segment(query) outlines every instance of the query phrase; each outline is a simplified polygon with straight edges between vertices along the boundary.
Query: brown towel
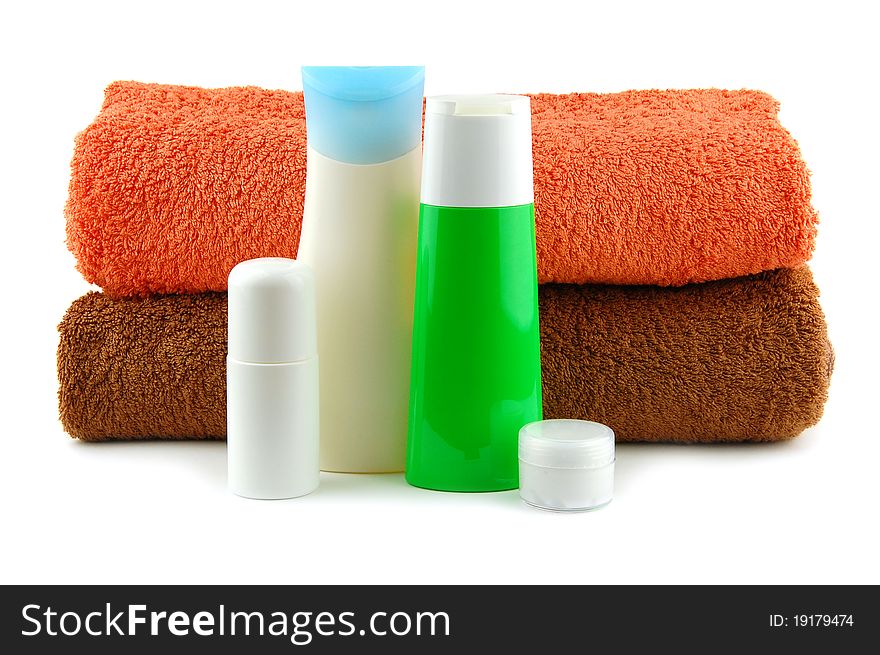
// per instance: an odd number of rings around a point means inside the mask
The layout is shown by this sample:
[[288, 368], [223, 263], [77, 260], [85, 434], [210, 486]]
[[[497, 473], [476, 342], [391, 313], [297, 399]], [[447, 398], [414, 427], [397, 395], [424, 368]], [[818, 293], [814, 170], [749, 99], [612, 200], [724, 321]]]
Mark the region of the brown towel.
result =
[[194, 295], [155, 296], [134, 300], [113, 300], [101, 293], [91, 292], [73, 302], [61, 323], [58, 362], [60, 415], [63, 426], [72, 436], [86, 440], [141, 438], [221, 438], [225, 436], [225, 366], [227, 331], [226, 293], [209, 293]]
[[[773, 441], [792, 438], [820, 419], [832, 369], [832, 354], [816, 288], [808, 268], [782, 269], [753, 276], [676, 288], [554, 285], [540, 286], [544, 416], [584, 418], [608, 423], [621, 441]], [[58, 356], [60, 416], [66, 431], [86, 441], [119, 438], [223, 438], [225, 431], [226, 294], [177, 295], [115, 300], [94, 291], [73, 302], [61, 324]]]
[[[778, 102], [763, 92], [700, 89], [671, 91], [648, 90], [609, 94], [532, 95], [538, 273], [540, 282], [676, 285], [731, 277], [804, 264], [813, 252], [817, 217], [811, 205], [808, 173], [795, 141], [777, 119]], [[306, 135], [302, 94], [248, 87], [217, 89], [120, 82], [109, 85], [99, 116], [77, 137], [66, 213], [68, 243], [85, 278], [113, 296], [224, 291], [230, 269], [240, 261], [261, 256], [295, 257], [300, 236], [306, 169]]]
[[748, 441], [775, 441], [791, 438], [820, 421], [834, 361], [819, 297], [808, 267], [778, 270], [748, 277], [685, 286], [679, 288], [546, 285], [540, 287], [544, 409], [546, 418], [572, 417], [599, 421], [613, 427], [619, 440], [699, 442]]

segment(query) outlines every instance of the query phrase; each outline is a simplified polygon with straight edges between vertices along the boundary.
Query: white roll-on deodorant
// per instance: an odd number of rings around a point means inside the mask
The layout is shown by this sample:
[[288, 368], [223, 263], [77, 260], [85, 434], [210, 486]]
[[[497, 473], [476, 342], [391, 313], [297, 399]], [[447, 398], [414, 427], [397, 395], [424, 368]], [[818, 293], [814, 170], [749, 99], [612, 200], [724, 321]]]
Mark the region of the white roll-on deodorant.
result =
[[230, 271], [228, 285], [227, 420], [228, 484], [231, 491], [240, 496], [262, 499], [278, 499], [302, 496], [315, 490], [319, 483], [319, 426], [318, 369], [314, 274], [306, 263], [284, 258], [259, 258], [240, 263]]

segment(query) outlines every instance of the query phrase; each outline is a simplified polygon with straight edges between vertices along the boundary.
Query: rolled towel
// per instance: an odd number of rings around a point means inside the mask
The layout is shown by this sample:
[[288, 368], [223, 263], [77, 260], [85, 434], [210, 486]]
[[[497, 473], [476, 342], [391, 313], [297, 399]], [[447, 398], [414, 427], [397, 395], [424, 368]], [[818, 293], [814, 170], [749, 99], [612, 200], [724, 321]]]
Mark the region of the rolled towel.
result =
[[60, 416], [63, 426], [72, 436], [85, 440], [160, 438], [224, 438], [226, 429], [225, 388], [227, 337], [226, 293], [211, 293], [114, 300], [101, 293], [91, 292], [73, 302], [59, 327], [58, 367]]
[[[738, 276], [805, 263], [813, 251], [817, 217], [811, 206], [808, 173], [795, 141], [777, 120], [778, 102], [759, 91], [685, 90], [532, 96], [537, 245], [539, 282], [677, 285]], [[85, 278], [115, 297], [153, 293], [193, 293], [225, 290], [230, 269], [241, 260], [262, 256], [295, 256], [299, 240], [305, 182], [306, 140], [302, 94], [247, 87], [216, 89], [120, 82], [109, 85], [100, 114], [76, 139], [66, 213], [68, 243]]]
[[781, 269], [752, 276], [667, 289], [652, 287], [545, 285], [540, 288], [543, 387], [546, 418], [572, 417], [593, 420], [612, 426], [621, 441], [691, 442], [778, 441], [794, 437], [821, 419], [833, 365], [833, 354], [816, 287], [808, 267]]
[[[543, 285], [539, 288], [545, 417], [591, 418], [611, 425], [620, 441], [773, 441], [792, 438], [821, 418], [832, 366], [832, 354], [816, 288], [806, 267], [794, 270], [778, 270], [748, 277], [667, 289], [651, 287]], [[58, 355], [60, 416], [65, 429], [75, 437], [87, 440], [155, 438], [223, 438], [225, 434], [225, 379], [226, 295], [218, 293], [115, 299], [94, 291], [73, 302], [61, 324]]]

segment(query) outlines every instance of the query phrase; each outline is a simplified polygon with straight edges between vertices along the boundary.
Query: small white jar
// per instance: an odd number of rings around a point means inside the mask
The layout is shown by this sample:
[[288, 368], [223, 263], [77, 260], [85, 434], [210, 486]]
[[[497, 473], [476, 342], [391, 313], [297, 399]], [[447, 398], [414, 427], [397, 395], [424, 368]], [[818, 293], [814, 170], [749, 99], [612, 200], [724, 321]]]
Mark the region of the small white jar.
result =
[[521, 498], [527, 503], [538, 508], [556, 511], [586, 511], [604, 506], [612, 500], [615, 456], [615, 440], [613, 431], [607, 426], [597, 422], [568, 419], [555, 419], [530, 423], [521, 428], [519, 435], [519, 477]]

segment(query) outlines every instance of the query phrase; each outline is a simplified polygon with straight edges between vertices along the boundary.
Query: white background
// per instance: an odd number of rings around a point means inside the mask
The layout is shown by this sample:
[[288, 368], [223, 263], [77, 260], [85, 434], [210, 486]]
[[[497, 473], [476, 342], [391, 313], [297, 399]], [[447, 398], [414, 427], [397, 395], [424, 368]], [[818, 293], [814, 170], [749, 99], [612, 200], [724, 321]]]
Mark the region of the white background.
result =
[[[153, 1], [148, 3], [2, 3], [2, 86], [0, 155], [3, 219], [2, 412], [0, 582], [218, 583], [687, 582], [879, 582], [877, 525], [879, 452], [877, 331], [878, 165], [877, 22], [866, 3], [677, 3], [445, 2], [190, 3]], [[824, 421], [792, 442], [774, 445], [700, 447], [628, 445], [619, 448], [616, 500], [602, 511], [577, 515], [546, 514], [521, 505], [515, 492], [477, 495], [438, 494], [408, 487], [400, 476], [324, 476], [317, 494], [293, 501], [259, 502], [235, 498], [226, 491], [224, 443], [77, 443], [64, 434], [57, 419], [55, 363], [56, 326], [70, 302], [87, 290], [64, 243], [64, 206], [74, 137], [98, 112], [105, 85], [117, 79], [216, 86], [255, 84], [271, 88], [300, 89], [300, 64], [426, 63], [428, 93], [614, 91], [635, 88], [716, 87], [766, 89], [782, 102], [782, 122], [796, 137], [813, 172], [814, 202], [822, 217], [814, 266], [838, 359]]]

